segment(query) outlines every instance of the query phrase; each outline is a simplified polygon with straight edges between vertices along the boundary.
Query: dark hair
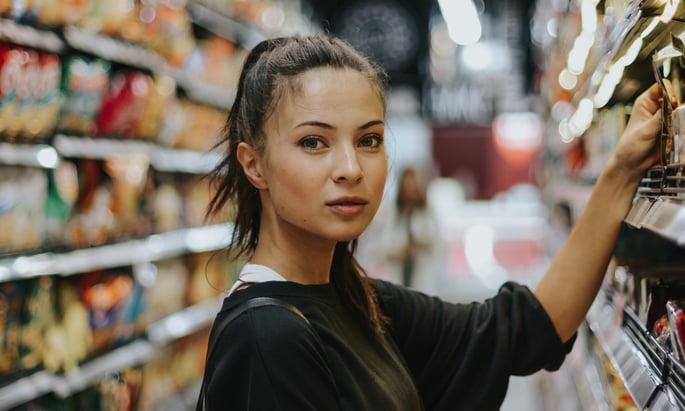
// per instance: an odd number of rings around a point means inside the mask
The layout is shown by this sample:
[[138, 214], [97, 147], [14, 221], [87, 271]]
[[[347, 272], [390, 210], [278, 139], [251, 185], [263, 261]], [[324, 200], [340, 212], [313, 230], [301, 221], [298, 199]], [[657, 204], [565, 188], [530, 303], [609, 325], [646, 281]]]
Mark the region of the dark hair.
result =
[[[330, 67], [356, 70], [366, 76], [377, 92], [381, 102], [385, 105], [386, 76], [382, 69], [356, 51], [341, 39], [325, 35], [274, 38], [265, 40], [254, 47], [247, 56], [241, 72], [234, 102], [231, 108], [219, 145], [226, 145], [226, 155], [209, 176], [217, 190], [209, 204], [208, 215], [217, 213], [227, 205], [233, 208], [235, 218], [234, 229], [229, 250], [234, 260], [242, 256], [250, 258], [256, 247], [260, 228], [261, 204], [258, 190], [248, 181], [236, 156], [237, 147], [240, 142], [247, 142], [260, 153], [264, 153], [265, 145], [264, 125], [288, 87], [292, 90], [299, 85], [294, 77], [309, 70], [321, 67]], [[332, 284], [350, 305], [357, 316], [369, 325], [370, 329], [379, 333], [383, 331], [386, 320], [379, 309], [376, 296], [372, 288], [364, 278], [366, 274], [353, 255], [357, 244], [356, 240], [340, 242], [336, 245], [330, 275]]]
[[422, 185], [423, 183], [420, 179], [419, 170], [413, 167], [407, 167], [402, 170], [398, 181], [397, 194], [395, 198], [395, 202], [396, 208], [399, 212], [398, 217], [401, 217], [401, 213], [410, 212], [414, 209], [424, 209], [427, 205], [427, 199], [425, 190], [423, 187], [419, 187], [419, 192], [417, 193], [419, 197], [414, 204], [407, 204], [404, 185], [406, 184], [406, 180], [411, 177], [415, 179], [415, 184]]

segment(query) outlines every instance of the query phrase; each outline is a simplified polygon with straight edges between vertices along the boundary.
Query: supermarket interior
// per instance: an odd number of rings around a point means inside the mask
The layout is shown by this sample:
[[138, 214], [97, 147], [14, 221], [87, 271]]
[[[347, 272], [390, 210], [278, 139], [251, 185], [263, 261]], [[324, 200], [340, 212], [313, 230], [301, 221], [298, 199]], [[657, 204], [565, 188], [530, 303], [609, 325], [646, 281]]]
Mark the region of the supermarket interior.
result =
[[[388, 74], [386, 141], [389, 160], [388, 180], [379, 212], [359, 240], [357, 256], [370, 277], [393, 281], [452, 302], [480, 301], [493, 296], [505, 281], [515, 281], [534, 288], [575, 224], [625, 128], [635, 98], [656, 82], [661, 85], [663, 122], [658, 140], [659, 162], [644, 175], [625, 220], [599, 293], [578, 332], [574, 347], [559, 370], [512, 378], [502, 411], [684, 410], [685, 402], [685, 136], [680, 136], [680, 114], [685, 112], [685, 79], [685, 4], [675, 0], [0, 0], [0, 410], [195, 410], [201, 382], [210, 328], [239, 267], [225, 254], [233, 229], [231, 211], [205, 216], [214, 189], [206, 177], [221, 160], [224, 148], [219, 139], [235, 96], [241, 66], [249, 50], [263, 39], [296, 34], [332, 33], [378, 63]], [[391, 249], [408, 234], [392, 220], [398, 198], [407, 187], [423, 202], [425, 218], [414, 222], [409, 238], [423, 243], [409, 273]]]

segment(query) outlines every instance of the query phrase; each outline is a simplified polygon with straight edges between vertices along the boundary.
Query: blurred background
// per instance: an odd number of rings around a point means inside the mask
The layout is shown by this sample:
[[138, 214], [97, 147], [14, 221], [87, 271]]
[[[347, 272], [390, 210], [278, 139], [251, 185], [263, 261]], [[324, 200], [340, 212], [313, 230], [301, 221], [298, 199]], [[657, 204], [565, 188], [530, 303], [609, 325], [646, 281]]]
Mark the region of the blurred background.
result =
[[601, 291], [562, 370], [513, 378], [503, 410], [590, 410], [685, 409], [685, 371], [680, 333], [685, 283], [684, 139], [681, 135], [685, 11], [679, 0], [327, 0], [0, 0], [0, 410], [194, 410], [202, 371], [209, 327], [236, 272], [223, 253], [232, 230], [230, 210], [207, 221], [204, 214], [212, 189], [204, 178], [222, 155], [214, 145], [232, 103], [241, 64], [248, 50], [266, 37], [327, 32], [341, 37], [383, 66], [390, 76], [387, 125], [390, 176], [379, 214], [360, 240], [359, 258], [372, 277], [390, 280], [458, 303], [492, 297], [504, 281], [516, 281], [534, 288], [573, 226], [626, 123], [635, 96], [655, 82], [662, 84], [664, 121], [659, 144], [660, 163], [645, 175], [626, 220]]

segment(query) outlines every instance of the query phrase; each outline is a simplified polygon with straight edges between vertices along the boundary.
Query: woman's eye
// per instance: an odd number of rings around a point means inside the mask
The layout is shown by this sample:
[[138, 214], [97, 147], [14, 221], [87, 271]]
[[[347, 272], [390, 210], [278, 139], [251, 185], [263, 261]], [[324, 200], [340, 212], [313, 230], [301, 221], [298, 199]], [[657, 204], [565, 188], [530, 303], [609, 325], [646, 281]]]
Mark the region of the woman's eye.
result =
[[383, 142], [383, 138], [381, 136], [377, 135], [367, 135], [369, 136], [364, 136], [360, 141], [360, 146], [364, 147], [373, 148], [379, 147], [382, 143]]
[[306, 137], [300, 141], [300, 145], [305, 148], [308, 149], [319, 149], [323, 147], [323, 144], [321, 140], [315, 137]]

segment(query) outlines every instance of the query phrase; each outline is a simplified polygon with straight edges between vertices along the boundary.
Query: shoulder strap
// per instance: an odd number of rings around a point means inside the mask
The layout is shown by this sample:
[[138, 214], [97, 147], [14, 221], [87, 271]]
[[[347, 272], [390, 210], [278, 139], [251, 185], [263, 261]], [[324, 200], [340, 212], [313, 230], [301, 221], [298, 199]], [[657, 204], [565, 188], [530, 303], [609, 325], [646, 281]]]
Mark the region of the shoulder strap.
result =
[[[231, 310], [223, 320], [214, 328], [209, 340], [208, 345], [205, 368], [215, 348], [216, 343], [226, 327], [239, 316], [250, 309], [265, 306], [278, 306], [287, 309], [302, 318], [311, 328], [311, 324], [304, 314], [295, 306], [279, 299], [268, 297], [255, 297], [244, 302]], [[199, 400], [197, 410], [207, 410], [205, 402], [205, 389], [208, 377], [205, 370], [205, 375], [202, 382]]]

